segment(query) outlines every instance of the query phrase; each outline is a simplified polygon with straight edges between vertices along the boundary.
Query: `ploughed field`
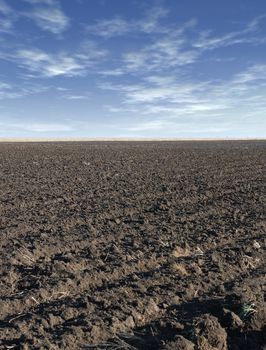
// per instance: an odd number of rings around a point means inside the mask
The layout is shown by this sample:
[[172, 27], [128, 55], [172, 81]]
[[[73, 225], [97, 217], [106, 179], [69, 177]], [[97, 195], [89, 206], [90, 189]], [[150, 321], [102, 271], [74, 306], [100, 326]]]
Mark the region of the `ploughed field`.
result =
[[255, 350], [265, 350], [265, 246], [266, 242], [265, 199], [265, 185], [266, 141], [187, 142], [77, 142], [55, 143], [4, 143], [0, 144], [0, 342], [0, 349], [110, 349]]

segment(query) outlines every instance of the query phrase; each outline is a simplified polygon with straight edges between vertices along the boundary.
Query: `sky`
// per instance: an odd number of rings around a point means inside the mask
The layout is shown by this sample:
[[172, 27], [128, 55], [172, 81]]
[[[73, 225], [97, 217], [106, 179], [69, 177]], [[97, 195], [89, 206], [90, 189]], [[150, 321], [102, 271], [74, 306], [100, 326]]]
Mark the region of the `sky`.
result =
[[21, 137], [48, 138], [140, 137], [151, 138], [266, 138], [266, 0], [258, 0], [71, 0], [0, 0], [0, 137], [14, 138]]

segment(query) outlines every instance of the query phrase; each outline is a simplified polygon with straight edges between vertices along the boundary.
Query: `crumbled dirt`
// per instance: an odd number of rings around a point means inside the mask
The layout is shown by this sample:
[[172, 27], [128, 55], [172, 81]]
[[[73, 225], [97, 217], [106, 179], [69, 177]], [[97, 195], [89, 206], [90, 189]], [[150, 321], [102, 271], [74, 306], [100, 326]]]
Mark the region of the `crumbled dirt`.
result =
[[195, 347], [194, 343], [193, 343], [187, 339], [186, 339], [182, 336], [178, 335], [174, 340], [167, 342], [167, 343], [163, 348], [163, 350], [177, 350], [175, 349], [182, 350], [194, 350], [195, 348]]
[[0, 143], [0, 150], [0, 254], [0, 349], [72, 349], [116, 349], [239, 350], [266, 350], [265, 266], [266, 223], [265, 216], [265, 186], [266, 142], [261, 141], [211, 142], [79, 142], [57, 143]]

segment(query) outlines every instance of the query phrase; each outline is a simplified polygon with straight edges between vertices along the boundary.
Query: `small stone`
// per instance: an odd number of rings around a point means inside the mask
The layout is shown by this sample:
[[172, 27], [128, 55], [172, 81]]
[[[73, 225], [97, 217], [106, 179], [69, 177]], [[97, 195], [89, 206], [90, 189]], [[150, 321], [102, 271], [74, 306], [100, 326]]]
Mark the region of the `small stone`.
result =
[[205, 262], [203, 259], [198, 259], [198, 264], [200, 267], [204, 266]]
[[260, 244], [256, 241], [254, 241], [253, 246], [255, 249], [260, 249], [261, 248]]
[[125, 326], [129, 329], [133, 329], [135, 327], [135, 323], [133, 318], [132, 316], [128, 316], [126, 319], [124, 325], [125, 323]]
[[148, 303], [146, 307], [145, 312], [150, 315], [154, 315], [158, 313], [160, 310], [158, 306], [152, 298]]
[[58, 262], [55, 262], [53, 268], [54, 266], [55, 271], [60, 272], [64, 272], [66, 271], [66, 267], [64, 262], [60, 261], [56, 261]]
[[61, 319], [61, 317], [57, 317], [52, 314], [49, 314], [49, 317], [47, 321], [51, 327], [53, 327], [58, 324], [60, 323]]
[[176, 295], [177, 296], [174, 296], [171, 300], [171, 304], [174, 305], [178, 305], [180, 302], [180, 297]]
[[204, 255], [204, 253], [200, 247], [197, 247], [195, 251], [195, 255], [201, 255], [199, 256]]
[[74, 316], [73, 310], [70, 308], [68, 308], [64, 310], [61, 315], [64, 320], [69, 320], [73, 318]]

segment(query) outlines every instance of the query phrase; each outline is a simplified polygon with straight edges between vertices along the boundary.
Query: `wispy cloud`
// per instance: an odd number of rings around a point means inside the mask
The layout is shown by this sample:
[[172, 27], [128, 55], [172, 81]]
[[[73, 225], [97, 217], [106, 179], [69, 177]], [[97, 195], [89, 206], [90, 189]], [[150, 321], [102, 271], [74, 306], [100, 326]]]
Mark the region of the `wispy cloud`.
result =
[[[199, 121], [203, 126], [211, 120], [213, 125], [218, 124], [223, 131], [228, 120], [225, 116], [233, 115], [239, 119], [253, 115], [260, 119], [266, 109], [266, 65], [254, 65], [241, 72], [236, 74], [231, 78], [227, 80], [212, 80], [199, 82], [187, 79], [178, 84], [172, 76], [149, 76], [144, 79], [141, 84], [122, 85], [108, 84], [100, 87], [119, 92], [122, 97], [122, 107], [118, 110], [112, 109], [112, 106], [108, 106], [108, 110], [112, 113], [127, 113], [135, 116], [136, 119], [144, 118], [145, 122], [141, 120], [128, 128], [129, 131], [164, 130], [179, 126], [187, 123], [193, 125]], [[134, 106], [134, 110], [130, 111], [130, 106]], [[218, 132], [216, 127], [214, 132]]]
[[34, 20], [37, 25], [44, 31], [48, 31], [54, 34], [60, 34], [64, 32], [68, 28], [70, 23], [70, 19], [64, 14], [58, 1], [56, 0], [24, 0], [31, 4], [33, 8], [29, 13], [24, 13], [24, 15]]
[[[151, 31], [148, 36], [146, 41], [142, 42], [141, 46], [136, 48], [134, 51], [123, 51], [120, 58], [118, 59], [119, 67], [115, 67], [111, 70], [101, 71], [100, 74], [108, 76], [120, 76], [124, 74], [136, 74], [140, 75], [144, 72], [159, 71], [167, 70], [170, 68], [179, 67], [191, 64], [196, 61], [200, 54], [199, 50], [192, 47], [187, 38], [186, 32], [194, 28], [196, 24], [196, 20], [190, 20], [176, 27], [166, 26], [157, 26], [152, 30], [152, 26], [148, 25]], [[139, 46], [138, 41], [136, 41], [136, 45]], [[163, 12], [165, 16], [167, 12]]]
[[0, 0], [0, 32], [10, 32], [13, 26], [13, 23], [15, 16], [12, 10], [8, 4], [4, 0]]
[[84, 67], [74, 58], [67, 55], [63, 53], [56, 55], [46, 53], [40, 50], [20, 50], [17, 54], [17, 59], [20, 60], [20, 65], [26, 68], [31, 72], [36, 73], [41, 76], [46, 77], [52, 77], [61, 75], [70, 76], [80, 75], [83, 71]]
[[89, 67], [99, 63], [100, 58], [104, 58], [106, 56], [107, 52], [98, 48], [94, 43], [86, 41], [81, 46], [75, 53], [70, 54], [65, 52], [53, 53], [54, 54], [48, 53], [42, 50], [34, 49], [25, 49], [17, 51], [15, 54], [11, 55], [11, 59], [17, 61], [21, 67], [25, 68], [36, 76], [49, 78], [59, 76], [65, 76], [69, 77], [86, 75]]
[[86, 100], [90, 97], [89, 94], [64, 94], [62, 97], [69, 100], [75, 100], [79, 101], [82, 100]]
[[3, 90], [7, 90], [11, 88], [10, 84], [4, 82], [0, 82], [0, 91]]
[[70, 20], [64, 13], [61, 8], [60, 3], [56, 0], [23, 0], [30, 4], [31, 8], [27, 11], [20, 11], [16, 10], [9, 5], [5, 0], [0, 0], [0, 32], [13, 33], [13, 27], [14, 21], [23, 18], [28, 18], [32, 20], [36, 23], [38, 27], [45, 31], [48, 31], [52, 33], [57, 35], [62, 33], [68, 28], [70, 24]]
[[9, 131], [28, 132], [44, 133], [49, 132], [69, 132], [74, 130], [72, 126], [66, 125], [66, 123], [60, 123], [48, 122], [44, 123], [40, 122], [22, 122], [24, 123], [18, 122], [1, 122], [0, 120], [0, 125], [1, 131], [6, 131], [11, 132]]
[[169, 69], [169, 67], [175, 67], [187, 65], [192, 63], [196, 60], [199, 55], [198, 51], [188, 48], [184, 41], [184, 39], [178, 36], [174, 37], [169, 37], [159, 39], [155, 40], [151, 45], [148, 45], [142, 49], [134, 52], [129, 52], [125, 54], [123, 58], [124, 62], [125, 71], [130, 72], [141, 71], [152, 71], [157, 70], [161, 71], [164, 69]]
[[185, 120], [181, 121], [170, 121], [166, 119], [156, 119], [148, 121], [136, 123], [134, 125], [130, 125], [125, 127], [121, 127], [120, 129], [131, 133], [139, 133], [140, 135], [147, 132], [153, 134], [157, 132], [159, 134], [163, 131], [167, 136], [168, 132], [170, 135], [174, 131], [180, 135], [184, 135], [188, 133], [197, 134], [201, 135], [203, 133], [215, 134], [219, 134], [232, 129], [232, 125], [229, 123], [224, 123], [224, 126], [218, 125], [209, 126], [207, 125], [194, 125], [189, 121]]
[[87, 26], [87, 31], [92, 34], [106, 38], [109, 38], [118, 36], [122, 36], [126, 34], [139, 32], [149, 34], [155, 32], [160, 32], [165, 30], [159, 24], [160, 20], [165, 17], [168, 13], [168, 9], [158, 6], [154, 6], [156, 7], [151, 8], [143, 18], [136, 20], [129, 20], [118, 16], [110, 19], [103, 19], [96, 22], [95, 24]]
[[57, 5], [58, 1], [59, 0], [24, 0], [24, 1], [33, 5], [41, 5], [39, 4], [43, 5], [43, 4], [52, 6]]
[[12, 94], [12, 88], [10, 84], [4, 82], [0, 82], [0, 99], [7, 98]]
[[5, 100], [10, 99], [23, 97], [23, 96], [27, 95], [27, 89], [20, 87], [22, 88], [18, 88], [9, 84], [4, 82], [0, 82], [0, 100]]
[[[147, 41], [141, 41], [141, 46], [136, 42], [137, 49], [133, 50], [122, 52], [119, 68], [115, 67], [113, 75], [109, 70], [106, 71], [106, 76], [110, 75], [117, 76], [125, 74], [140, 74], [144, 72], [162, 72], [175, 68], [188, 66], [200, 60], [203, 55], [208, 51], [243, 44], [257, 45], [265, 43], [265, 38], [260, 36], [256, 36], [260, 25], [266, 16], [262, 15], [255, 18], [238, 30], [216, 35], [210, 30], [199, 30], [196, 19], [192, 19], [182, 24], [176, 25], [159, 23], [160, 18], [167, 15], [167, 11], [162, 8], [157, 8], [150, 20], [132, 21], [128, 22], [124, 19], [120, 18], [115, 18], [101, 21], [94, 27], [96, 35], [101, 35], [107, 38], [109, 37], [137, 32], [139, 36], [143, 32], [149, 33]], [[148, 25], [149, 31], [143, 24], [151, 23]], [[221, 58], [226, 60], [227, 58]]]
[[261, 81], [263, 80], [266, 81], [266, 64], [259, 64], [249, 67], [246, 71], [236, 74], [234, 81], [237, 84], [243, 84]]
[[129, 32], [131, 27], [131, 25], [127, 23], [127, 21], [126, 20], [119, 17], [114, 17], [116, 18], [102, 20], [97, 22], [95, 25], [91, 25], [87, 27], [88, 33], [94, 34], [100, 36], [108, 38], [115, 36], [120, 36], [125, 34]]
[[214, 36], [210, 30], [206, 30], [201, 32], [199, 37], [193, 44], [193, 46], [201, 50], [211, 50], [219, 48], [224, 47], [247, 43], [250, 44], [255, 44], [261, 40], [255, 37], [254, 38], [254, 33], [258, 30], [260, 22], [266, 17], [263, 15], [255, 18], [248, 23], [245, 27], [240, 30], [231, 32], [218, 36]]
[[19, 85], [7, 83], [2, 81], [0, 81], [0, 100], [16, 99], [25, 97], [30, 95], [42, 93], [48, 90], [50, 86], [46, 86], [43, 84], [28, 82], [27, 81], [20, 84]]
[[36, 22], [38, 26], [42, 28], [44, 30], [49, 31], [55, 34], [59, 34], [66, 30], [69, 24], [69, 20], [59, 8], [40, 8], [40, 7], [35, 9], [32, 13], [33, 18]]

